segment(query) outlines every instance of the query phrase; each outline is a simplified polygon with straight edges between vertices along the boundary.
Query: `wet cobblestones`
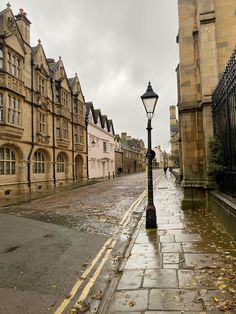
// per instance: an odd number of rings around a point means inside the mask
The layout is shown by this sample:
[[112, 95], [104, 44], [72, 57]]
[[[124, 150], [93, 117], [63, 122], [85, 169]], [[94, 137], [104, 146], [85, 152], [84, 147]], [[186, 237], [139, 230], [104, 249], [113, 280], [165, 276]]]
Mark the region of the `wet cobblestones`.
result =
[[[146, 181], [146, 173], [138, 173], [138, 174], [120, 177], [113, 180], [105, 181], [75, 189], [63, 192], [32, 201], [19, 205], [10, 206], [1, 208], [0, 212], [6, 213], [60, 225], [95, 234], [107, 236], [112, 235], [116, 230], [124, 214], [133, 203], [145, 189]], [[161, 172], [156, 171], [154, 176]]]

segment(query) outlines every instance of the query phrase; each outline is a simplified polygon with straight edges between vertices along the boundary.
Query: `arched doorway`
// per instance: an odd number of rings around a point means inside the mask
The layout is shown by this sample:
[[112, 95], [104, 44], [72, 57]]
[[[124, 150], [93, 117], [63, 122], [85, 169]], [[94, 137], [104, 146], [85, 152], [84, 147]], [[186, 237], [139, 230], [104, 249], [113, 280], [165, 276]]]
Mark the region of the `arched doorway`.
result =
[[75, 178], [77, 181], [83, 178], [83, 157], [81, 155], [77, 155], [75, 158]]

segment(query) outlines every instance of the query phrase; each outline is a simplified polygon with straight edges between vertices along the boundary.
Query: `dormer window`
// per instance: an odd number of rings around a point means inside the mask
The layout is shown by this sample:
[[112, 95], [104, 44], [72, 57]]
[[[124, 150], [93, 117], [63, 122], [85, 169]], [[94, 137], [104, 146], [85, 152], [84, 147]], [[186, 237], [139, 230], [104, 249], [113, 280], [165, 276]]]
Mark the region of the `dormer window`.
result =
[[0, 47], [0, 69], [3, 69], [3, 51]]

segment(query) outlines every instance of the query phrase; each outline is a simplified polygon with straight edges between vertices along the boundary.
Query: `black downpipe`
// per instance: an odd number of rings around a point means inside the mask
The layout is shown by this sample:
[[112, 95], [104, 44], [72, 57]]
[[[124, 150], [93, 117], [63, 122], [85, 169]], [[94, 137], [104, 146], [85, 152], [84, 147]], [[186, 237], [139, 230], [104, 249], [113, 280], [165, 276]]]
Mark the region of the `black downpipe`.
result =
[[73, 182], [75, 182], [75, 163], [74, 156], [75, 158], [74, 145], [74, 112], [73, 99], [74, 101], [73, 96], [73, 92], [71, 92], [71, 113], [72, 129], [72, 168]]
[[52, 99], [52, 127], [53, 145], [53, 174], [54, 190], [56, 187], [56, 172], [55, 165], [56, 167], [55, 156], [55, 106], [54, 89], [54, 81], [52, 77], [50, 80], [51, 85]]
[[29, 193], [31, 194], [32, 191], [31, 190], [32, 185], [31, 178], [31, 158], [35, 143], [34, 142], [34, 61], [32, 55], [31, 56], [31, 148], [28, 157], [28, 161], [27, 165], [28, 171], [28, 181]]
[[88, 161], [88, 117], [87, 115], [85, 119], [86, 131], [86, 155], [87, 171], [87, 180], [89, 180], [89, 176]]

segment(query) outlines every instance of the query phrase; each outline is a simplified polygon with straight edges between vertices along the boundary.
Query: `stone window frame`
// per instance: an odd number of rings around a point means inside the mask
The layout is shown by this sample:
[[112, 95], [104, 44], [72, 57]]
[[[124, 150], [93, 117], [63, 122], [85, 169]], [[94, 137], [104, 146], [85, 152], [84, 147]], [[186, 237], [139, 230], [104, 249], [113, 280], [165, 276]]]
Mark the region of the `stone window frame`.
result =
[[46, 78], [41, 75], [39, 75], [38, 78], [38, 90], [41, 95], [46, 96], [47, 92], [46, 94]]
[[60, 122], [61, 119], [57, 117], [56, 120], [56, 137], [57, 139], [61, 138], [61, 120]]
[[79, 126], [78, 125], [74, 125], [74, 143], [77, 144], [79, 143]]
[[62, 117], [61, 118], [57, 117], [56, 120], [56, 137], [57, 139], [61, 139], [68, 140], [69, 138], [69, 122], [66, 118]]
[[103, 152], [105, 153], [109, 153], [109, 141], [103, 140]]
[[69, 129], [69, 124], [67, 119], [66, 118], [62, 118], [62, 138], [64, 139], [68, 139]]
[[33, 159], [34, 160], [33, 169], [33, 173], [38, 174], [44, 174], [45, 172], [45, 156], [43, 152], [39, 150], [35, 151]]
[[47, 125], [48, 127], [47, 120], [47, 114], [44, 112], [40, 110], [38, 113], [38, 129], [39, 133], [43, 135], [47, 135], [48, 131], [47, 133]]
[[4, 112], [3, 99], [3, 95], [4, 94], [0, 93], [0, 123], [3, 122], [4, 122]]
[[57, 173], [65, 173], [65, 158], [62, 153], [59, 153], [57, 156]]
[[77, 99], [74, 99], [73, 102], [73, 110], [75, 114], [78, 114], [79, 110], [79, 105]]
[[83, 128], [80, 126], [79, 125], [78, 132], [79, 142], [80, 144], [84, 144], [84, 135]]
[[83, 117], [84, 115], [83, 103], [80, 103], [79, 101], [78, 108], [78, 112], [79, 116]]
[[15, 154], [13, 150], [6, 146], [2, 146], [1, 148], [0, 146], [0, 175], [15, 175], [16, 173], [16, 159]]
[[0, 69], [3, 69], [4, 67], [4, 54], [3, 49], [4, 48], [0, 47]]
[[66, 107], [68, 107], [69, 99], [69, 92], [62, 88], [61, 91], [61, 104]]
[[7, 114], [7, 123], [10, 124], [20, 126], [21, 124], [21, 99], [15, 96], [15, 95], [13, 96], [12, 94], [8, 94]]
[[8, 57], [8, 70], [10, 74], [18, 78], [22, 77], [21, 76], [21, 72], [22, 68], [21, 63], [22, 65], [22, 60], [15, 54], [10, 51], [9, 50], [7, 55]]

